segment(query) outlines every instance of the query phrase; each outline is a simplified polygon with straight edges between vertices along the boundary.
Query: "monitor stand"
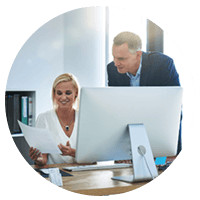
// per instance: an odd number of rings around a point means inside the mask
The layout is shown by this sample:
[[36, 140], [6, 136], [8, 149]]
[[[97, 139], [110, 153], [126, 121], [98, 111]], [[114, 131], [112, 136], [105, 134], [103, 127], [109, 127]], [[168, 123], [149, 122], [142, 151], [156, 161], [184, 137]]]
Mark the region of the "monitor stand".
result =
[[113, 177], [112, 179], [114, 180], [118, 180], [128, 182], [133, 182], [148, 181], [153, 179], [158, 176], [157, 168], [156, 167], [153, 156], [152, 152], [148, 138], [145, 127], [143, 124], [129, 124], [128, 126], [130, 139], [132, 156], [133, 170], [133, 174], [134, 175]]

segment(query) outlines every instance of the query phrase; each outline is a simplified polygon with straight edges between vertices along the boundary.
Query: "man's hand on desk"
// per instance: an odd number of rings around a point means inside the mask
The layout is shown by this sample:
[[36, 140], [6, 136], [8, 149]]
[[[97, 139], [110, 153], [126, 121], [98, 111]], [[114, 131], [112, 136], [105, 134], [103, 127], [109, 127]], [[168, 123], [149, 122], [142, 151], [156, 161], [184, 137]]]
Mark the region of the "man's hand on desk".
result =
[[58, 144], [59, 149], [62, 151], [62, 154], [60, 155], [65, 156], [70, 156], [75, 157], [75, 149], [71, 148], [69, 141], [67, 141], [66, 146], [61, 144], [61, 142], [59, 146]]

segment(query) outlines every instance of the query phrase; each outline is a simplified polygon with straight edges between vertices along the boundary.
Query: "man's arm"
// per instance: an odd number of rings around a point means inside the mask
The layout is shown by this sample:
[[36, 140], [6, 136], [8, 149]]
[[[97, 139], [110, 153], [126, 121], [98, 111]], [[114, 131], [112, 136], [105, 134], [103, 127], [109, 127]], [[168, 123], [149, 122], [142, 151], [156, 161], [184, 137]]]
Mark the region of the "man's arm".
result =
[[161, 79], [163, 86], [180, 86], [179, 76], [176, 70], [175, 65], [173, 59], [172, 60], [171, 58], [166, 61], [166, 66], [162, 68], [162, 75]]

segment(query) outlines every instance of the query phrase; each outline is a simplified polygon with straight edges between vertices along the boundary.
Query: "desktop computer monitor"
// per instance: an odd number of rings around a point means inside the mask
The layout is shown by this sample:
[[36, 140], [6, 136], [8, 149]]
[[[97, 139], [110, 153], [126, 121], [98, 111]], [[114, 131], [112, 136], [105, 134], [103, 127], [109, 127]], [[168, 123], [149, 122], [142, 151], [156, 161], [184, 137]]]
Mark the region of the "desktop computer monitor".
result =
[[182, 87], [101, 87], [103, 88], [94, 87], [92, 88], [82, 88], [81, 92], [79, 114], [79, 120], [77, 138], [76, 156], [75, 156], [77, 163], [90, 163], [99, 161], [120, 160], [132, 159], [131, 154], [131, 147], [128, 126], [130, 124], [143, 124], [146, 130], [152, 152], [154, 157], [171, 156], [176, 155], [180, 122], [182, 95]]

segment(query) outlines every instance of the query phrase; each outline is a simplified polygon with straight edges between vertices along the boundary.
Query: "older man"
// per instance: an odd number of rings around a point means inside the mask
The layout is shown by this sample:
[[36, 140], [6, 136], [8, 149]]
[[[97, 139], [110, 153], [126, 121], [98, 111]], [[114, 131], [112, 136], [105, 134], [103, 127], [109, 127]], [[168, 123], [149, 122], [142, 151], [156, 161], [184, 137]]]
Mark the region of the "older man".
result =
[[[114, 39], [113, 43], [112, 52], [114, 61], [107, 65], [108, 81], [108, 86], [180, 86], [179, 77], [175, 67], [173, 59], [159, 52], [142, 52], [142, 44], [141, 40], [139, 36], [133, 33], [129, 32], [122, 32], [117, 35]], [[177, 155], [181, 150], [181, 122], [180, 124], [179, 139], [178, 144]]]

